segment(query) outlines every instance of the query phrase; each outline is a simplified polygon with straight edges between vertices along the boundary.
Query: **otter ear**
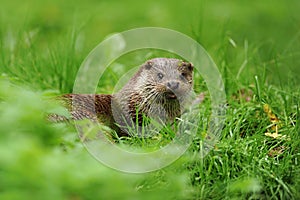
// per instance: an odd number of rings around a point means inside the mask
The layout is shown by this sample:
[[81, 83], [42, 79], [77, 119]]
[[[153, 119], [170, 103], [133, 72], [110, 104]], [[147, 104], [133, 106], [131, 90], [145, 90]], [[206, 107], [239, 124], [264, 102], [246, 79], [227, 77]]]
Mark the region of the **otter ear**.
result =
[[181, 64], [189, 70], [189, 71], [193, 71], [194, 66], [193, 65], [192, 63], [188, 62], [184, 62]]
[[153, 62], [149, 61], [147, 61], [144, 66], [146, 67], [144, 68], [148, 70], [151, 69], [152, 65], [153, 67]]
[[194, 67], [192, 63], [189, 63], [188, 68], [190, 71], [193, 71]]

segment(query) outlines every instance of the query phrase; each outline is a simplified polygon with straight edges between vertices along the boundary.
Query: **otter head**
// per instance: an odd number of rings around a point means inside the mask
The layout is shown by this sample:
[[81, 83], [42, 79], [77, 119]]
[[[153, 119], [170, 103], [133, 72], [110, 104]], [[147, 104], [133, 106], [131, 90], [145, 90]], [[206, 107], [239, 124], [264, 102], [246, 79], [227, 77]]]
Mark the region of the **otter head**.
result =
[[[142, 67], [140, 73], [138, 82], [143, 83], [139, 85], [144, 85], [139, 89], [144, 91], [144, 94], [148, 94], [152, 96], [158, 100], [162, 100], [171, 101], [176, 99], [180, 101], [184, 99], [192, 89], [193, 81], [192, 75], [193, 73], [193, 66], [191, 63], [176, 59], [170, 58], [156, 58], [146, 62]], [[153, 98], [149, 96], [149, 100]]]
[[[140, 127], [145, 121], [145, 117], [153, 119], [158, 122], [172, 122], [181, 115], [182, 107], [184, 105], [192, 90], [193, 80], [192, 76], [193, 72], [193, 66], [191, 63], [176, 59], [170, 58], [157, 58], [146, 61], [139, 70], [121, 90], [113, 96], [112, 104], [115, 120], [119, 125], [123, 131], [129, 133], [128, 127], [136, 127], [136, 122]], [[143, 128], [137, 127], [136, 131], [143, 130]], [[148, 125], [149, 129], [156, 128]]]

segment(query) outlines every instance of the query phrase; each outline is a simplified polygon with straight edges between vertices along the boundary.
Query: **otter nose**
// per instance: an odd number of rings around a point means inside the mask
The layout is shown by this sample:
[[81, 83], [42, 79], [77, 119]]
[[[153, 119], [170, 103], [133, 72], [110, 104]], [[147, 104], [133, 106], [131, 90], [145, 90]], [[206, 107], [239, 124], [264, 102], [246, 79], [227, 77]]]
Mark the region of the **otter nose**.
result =
[[178, 89], [179, 85], [179, 82], [171, 81], [173, 82], [168, 82], [167, 85], [168, 88], [172, 90], [174, 90]]

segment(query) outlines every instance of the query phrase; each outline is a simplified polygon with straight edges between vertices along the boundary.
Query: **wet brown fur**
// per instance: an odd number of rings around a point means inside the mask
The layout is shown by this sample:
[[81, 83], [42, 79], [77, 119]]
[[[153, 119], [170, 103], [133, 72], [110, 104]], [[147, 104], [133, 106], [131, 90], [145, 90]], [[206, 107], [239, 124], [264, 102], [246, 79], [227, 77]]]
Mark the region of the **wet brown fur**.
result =
[[[143, 115], [156, 115], [157, 110], [151, 110], [151, 104], [155, 103], [161, 105], [166, 112], [167, 120], [173, 120], [181, 115], [181, 111], [180, 107], [181, 99], [170, 99], [166, 98], [165, 93], [171, 91], [165, 86], [168, 82], [168, 79], [175, 80], [178, 82], [179, 87], [183, 87], [180, 91], [178, 88], [178, 96], [185, 95], [192, 89], [192, 76], [193, 68], [192, 64], [175, 59], [163, 58], [157, 58], [148, 61], [141, 66], [139, 70], [119, 92], [113, 95], [105, 94], [67, 94], [63, 95], [58, 99], [61, 99], [70, 112], [73, 120], [89, 119], [103, 123], [116, 131], [120, 135], [124, 135], [124, 131], [121, 131], [116, 122], [123, 125], [120, 118], [122, 111], [125, 118], [136, 121], [137, 117], [140, 125]], [[157, 73], [165, 73], [166, 78], [167, 80], [161, 83], [156, 80]], [[51, 118], [52, 121], [64, 121], [65, 118], [54, 115]], [[171, 74], [171, 78], [168, 78], [167, 74]], [[157, 96], [153, 95], [154, 90]], [[114, 111], [111, 107], [116, 108]], [[150, 98], [152, 94], [153, 98]]]

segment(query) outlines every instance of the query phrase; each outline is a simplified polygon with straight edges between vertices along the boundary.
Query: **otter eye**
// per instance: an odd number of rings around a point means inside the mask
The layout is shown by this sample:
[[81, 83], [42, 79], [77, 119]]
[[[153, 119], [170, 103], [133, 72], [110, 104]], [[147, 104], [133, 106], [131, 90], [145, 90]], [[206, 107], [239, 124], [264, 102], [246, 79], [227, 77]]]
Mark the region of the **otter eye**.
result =
[[187, 73], [181, 73], [180, 78], [183, 80], [187, 79], [186, 78]]
[[158, 73], [157, 75], [159, 79], [161, 79], [165, 76], [161, 73]]

